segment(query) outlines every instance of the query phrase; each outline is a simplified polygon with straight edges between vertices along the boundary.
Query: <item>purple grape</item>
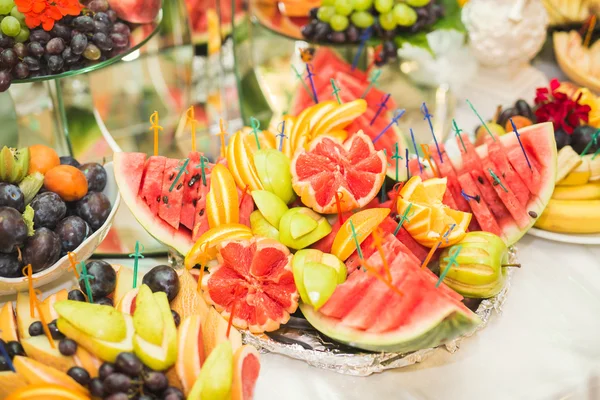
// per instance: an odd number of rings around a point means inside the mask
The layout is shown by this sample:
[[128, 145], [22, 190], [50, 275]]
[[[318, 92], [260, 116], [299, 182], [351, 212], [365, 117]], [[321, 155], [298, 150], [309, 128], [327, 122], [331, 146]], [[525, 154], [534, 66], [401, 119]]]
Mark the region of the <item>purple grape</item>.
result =
[[78, 301], [81, 302], [85, 302], [87, 301], [85, 296], [80, 290], [74, 289], [68, 293], [68, 300]]
[[68, 42], [71, 38], [71, 29], [61, 23], [55, 23], [54, 26], [50, 32], [51, 34]]
[[22, 252], [24, 265], [30, 264], [32, 265], [33, 273], [38, 273], [52, 266], [60, 257], [60, 247], [61, 245], [59, 237], [52, 231], [46, 228], [36, 228], [35, 234], [28, 239], [27, 243]]
[[185, 400], [185, 395], [178, 388], [174, 387], [169, 387], [164, 391], [162, 395], [162, 399], [167, 400]]
[[105, 362], [100, 366], [99, 371], [99, 377], [102, 381], [106, 379], [107, 377], [115, 372], [115, 365], [111, 363]]
[[105, 0], [93, 0], [88, 4], [87, 8], [96, 13], [102, 12], [106, 12], [109, 8], [109, 3]]
[[4, 71], [0, 71], [0, 92], [2, 92], [6, 91], [10, 87], [11, 81], [12, 79], [9, 71], [3, 70]]
[[77, 351], [78, 346], [76, 342], [70, 339], [64, 339], [59, 342], [59, 344], [58, 348], [60, 353], [65, 356], [73, 356]]
[[131, 379], [127, 375], [119, 373], [113, 373], [106, 378], [103, 383], [104, 385], [104, 389], [107, 393], [112, 394], [123, 392], [127, 392], [131, 386]]
[[98, 33], [99, 32], [106, 34], [110, 33], [111, 29], [111, 26], [103, 22], [99, 21], [94, 21], [94, 27], [95, 25], [94, 32]]
[[9, 69], [13, 67], [18, 62], [18, 58], [16, 52], [12, 49], [9, 48], [2, 51], [0, 55], [0, 60], [2, 64], [4, 67]]
[[81, 57], [81, 56], [72, 52], [72, 47], [68, 47], [63, 51], [62, 55], [62, 59], [63, 58], [66, 64], [73, 64], [79, 61]]
[[346, 40], [346, 36], [344, 32], [332, 32], [330, 38], [331, 42], [336, 43], [344, 43]]
[[114, 10], [110, 9], [106, 12], [111, 22], [114, 23], [117, 21], [117, 14]]
[[85, 50], [88, 44], [88, 40], [86, 36], [85, 35], [80, 33], [80, 34], [75, 35], [72, 39], [70, 44], [71, 46], [72, 51], [74, 54], [81, 55]]
[[56, 55], [61, 54], [65, 47], [64, 41], [60, 38], [52, 38], [46, 45], [46, 52], [51, 55]]
[[109, 35], [110, 40], [114, 43], [115, 47], [120, 48], [124, 48], [128, 46], [129, 42], [128, 38], [121, 34], [117, 33], [113, 33]]
[[127, 37], [129, 37], [131, 33], [129, 26], [124, 23], [120, 22], [118, 22], [113, 25], [113, 32], [115, 33], [119, 33]]
[[83, 386], [87, 386], [90, 380], [90, 374], [83, 368], [76, 366], [71, 368], [67, 371], [67, 375], [74, 379], [76, 382]]
[[13, 48], [18, 58], [21, 59], [28, 55], [27, 48], [24, 43], [16, 43]]
[[358, 41], [359, 39], [360, 33], [357, 27], [353, 25], [349, 25], [349, 26], [346, 31], [346, 35], [349, 42], [354, 43]]
[[13, 69], [13, 73], [17, 79], [24, 79], [28, 78], [29, 74], [29, 70], [28, 66], [24, 63], [23, 62], [19, 62]]
[[48, 59], [48, 67], [52, 73], [59, 73], [62, 69], [64, 65], [64, 61], [62, 57], [58, 55], [51, 55]]
[[30, 41], [33, 42], [38, 42], [42, 44], [46, 44], [47, 42], [51, 40], [52, 36], [49, 33], [42, 29], [35, 29], [30, 32]]
[[95, 397], [102, 398], [104, 397], [105, 393], [103, 385], [103, 383], [99, 378], [95, 378], [90, 381], [89, 386], [90, 394]]
[[316, 24], [315, 28], [315, 32], [313, 38], [316, 41], [321, 41], [326, 38], [328, 34], [329, 34], [331, 29], [329, 25], [326, 23], [321, 21]]
[[113, 42], [112, 41], [106, 34], [101, 32], [98, 32], [93, 35], [92, 40], [96, 45], [99, 48], [104, 51], [111, 51], [114, 46]]
[[40, 69], [40, 63], [38, 59], [30, 56], [26, 56], [28, 57], [24, 57], [23, 61], [29, 69], [31, 77], [32, 76], [36, 76], [35, 72], [39, 71]]
[[161, 372], [152, 371], [143, 376], [144, 385], [144, 389], [154, 393], [161, 393], [167, 389], [169, 385], [169, 382], [165, 374]]
[[12, 48], [15, 42], [13, 38], [2, 34], [1, 32], [0, 34], [0, 47], [5, 48]]
[[387, 58], [391, 60], [395, 59], [397, 56], [397, 48], [394, 42], [392, 41], [385, 41], [383, 44], [383, 50]]
[[9, 341], [5, 346], [8, 354], [11, 359], [14, 359], [15, 356], [24, 356], [26, 355], [24, 349], [20, 343], [16, 341]]
[[[121, 352], [118, 356], [115, 362], [115, 365], [118, 371], [127, 375], [131, 377], [136, 377], [140, 375], [143, 369], [143, 365], [139, 358], [135, 354], [128, 352]], [[167, 388], [165, 387], [163, 390]]]
[[94, 21], [96, 21], [104, 23], [110, 26], [112, 26], [112, 22], [109, 17], [107, 13], [103, 12], [97, 12], [94, 16]]
[[92, 18], [84, 15], [85, 16], [80, 16], [76, 18], [73, 20], [73, 24], [74, 28], [82, 32], [93, 32], [94, 30], [94, 22]]
[[44, 54], [45, 50], [41, 43], [37, 42], [30, 42], [28, 45], [28, 51], [30, 55], [38, 58], [42, 56]]
[[306, 39], [311, 39], [314, 34], [316, 24], [317, 23], [313, 21], [308, 24], [302, 27], [301, 34], [302, 32], [303, 37], [308, 38]]

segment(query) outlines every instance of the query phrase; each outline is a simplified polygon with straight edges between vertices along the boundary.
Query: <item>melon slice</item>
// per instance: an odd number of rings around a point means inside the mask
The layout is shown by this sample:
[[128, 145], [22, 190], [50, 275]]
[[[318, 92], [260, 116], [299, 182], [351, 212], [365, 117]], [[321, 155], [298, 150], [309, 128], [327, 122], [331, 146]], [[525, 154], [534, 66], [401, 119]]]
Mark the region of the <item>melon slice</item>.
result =
[[181, 160], [171, 159], [167, 159], [165, 163], [162, 186], [162, 191], [160, 197], [158, 215], [161, 218], [175, 229], [179, 229], [183, 195], [183, 188], [184, 184], [182, 176], [179, 176], [179, 179], [176, 183], [175, 180], [178, 176], [178, 168], [181, 164]]

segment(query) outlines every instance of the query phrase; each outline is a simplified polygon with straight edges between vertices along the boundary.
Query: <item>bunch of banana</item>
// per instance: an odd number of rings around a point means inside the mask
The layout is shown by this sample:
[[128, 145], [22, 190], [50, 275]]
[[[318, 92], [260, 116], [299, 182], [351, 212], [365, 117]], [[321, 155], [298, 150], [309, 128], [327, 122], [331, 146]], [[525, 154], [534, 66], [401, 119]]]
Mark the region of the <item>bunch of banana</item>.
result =
[[569, 146], [565, 146], [558, 152], [558, 164], [557, 183], [550, 202], [536, 223], [537, 228], [555, 232], [568, 233], [600, 233], [600, 156], [596, 157], [592, 154], [580, 156]]

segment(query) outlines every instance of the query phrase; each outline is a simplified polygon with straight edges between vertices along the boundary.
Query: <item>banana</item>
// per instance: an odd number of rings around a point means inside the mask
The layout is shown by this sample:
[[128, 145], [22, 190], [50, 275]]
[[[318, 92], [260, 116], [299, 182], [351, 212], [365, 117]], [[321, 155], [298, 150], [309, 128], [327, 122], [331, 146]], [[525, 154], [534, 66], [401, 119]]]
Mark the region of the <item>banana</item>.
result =
[[600, 199], [600, 182], [595, 183], [588, 183], [583, 185], [573, 186], [560, 186], [556, 187], [551, 198], [559, 200], [596, 200]]
[[591, 176], [590, 165], [590, 158], [584, 157], [578, 157], [581, 161], [580, 165], [574, 169], [563, 179], [557, 182], [555, 186], [571, 186], [582, 185], [587, 184]]
[[600, 233], [600, 200], [563, 200], [551, 199], [546, 208], [535, 224], [535, 227], [548, 231], [564, 233]]
[[597, 156], [595, 159], [593, 154], [589, 154], [589, 155], [584, 156], [584, 158], [589, 158], [590, 168], [590, 173], [591, 175], [589, 179], [590, 182], [600, 181], [600, 156]]
[[568, 175], [576, 168], [582, 164], [582, 160], [578, 153], [575, 152], [571, 146], [564, 146], [558, 153], [558, 162], [557, 160], [558, 169], [556, 179], [556, 183], [562, 180]]

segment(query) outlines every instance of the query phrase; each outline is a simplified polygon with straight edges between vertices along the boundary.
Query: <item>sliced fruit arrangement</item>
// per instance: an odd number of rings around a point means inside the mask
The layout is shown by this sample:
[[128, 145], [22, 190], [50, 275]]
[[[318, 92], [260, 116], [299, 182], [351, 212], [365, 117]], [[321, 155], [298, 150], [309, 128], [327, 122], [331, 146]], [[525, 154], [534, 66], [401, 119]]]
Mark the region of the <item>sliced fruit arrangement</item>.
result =
[[12, 396], [16, 399], [37, 398], [78, 400], [90, 397], [104, 399], [143, 395], [153, 398], [212, 398], [220, 392], [227, 398], [251, 399], [260, 369], [259, 355], [254, 349], [242, 345], [240, 333], [217, 312], [206, 305], [199, 290], [197, 279], [186, 270], [178, 272], [167, 266], [157, 266], [144, 275], [141, 286], [132, 289], [132, 272], [125, 267], [113, 266], [99, 260], [87, 262], [91, 294], [96, 303], [88, 303], [87, 292], [83, 279], [79, 288], [54, 294], [43, 301], [40, 310], [45, 316], [52, 342], [44, 333], [44, 328], [37, 310], [31, 319], [29, 295], [19, 292], [15, 311], [9, 302], [0, 311], [1, 343], [7, 350], [16, 371], [12, 371], [0, 355], [0, 397]]
[[553, 33], [553, 43], [557, 61], [563, 72], [567, 75], [569, 79], [578, 84], [597, 92], [600, 88], [600, 42], [596, 42], [591, 45], [585, 44], [585, 40], [576, 29], [568, 32], [558, 31]]
[[0, 152], [0, 278], [17, 278], [23, 276], [22, 270], [25, 265], [31, 264], [34, 276], [49, 268], [68, 252], [76, 252], [80, 245], [106, 222], [112, 207], [110, 201], [103, 192], [107, 183], [107, 173], [103, 166], [97, 163], [87, 163], [82, 165], [72, 157], [61, 157], [52, 149], [43, 145], [34, 145], [26, 148], [15, 149], [4, 146]]
[[[351, 136], [360, 131], [366, 134], [373, 140], [377, 139], [374, 144], [376, 150], [386, 150], [389, 166], [387, 175], [396, 180], [395, 162], [393, 158], [396, 142], [401, 150], [407, 148], [407, 141], [396, 125], [392, 123], [393, 113], [397, 108], [395, 101], [383, 91], [371, 84], [371, 78], [363, 71], [357, 68], [353, 70], [351, 64], [344, 60], [333, 50], [327, 47], [321, 47], [315, 50], [315, 54], [311, 63], [313, 70], [319, 71], [313, 78], [319, 103], [315, 104], [314, 97], [300, 86], [296, 91], [291, 110], [293, 115], [297, 115], [292, 135], [296, 137], [306, 129], [317, 126], [317, 118], [322, 114], [327, 114], [329, 108], [346, 112], [342, 121], [351, 121], [343, 127], [345, 135]], [[359, 107], [349, 107], [348, 104], [356, 103], [356, 99], [364, 99], [367, 108], [358, 113]], [[338, 102], [331, 85], [332, 78], [339, 89], [339, 98], [342, 104], [336, 108]], [[400, 168], [398, 180], [406, 180], [405, 170]], [[380, 135], [388, 125], [392, 126]], [[380, 110], [382, 103], [386, 107]], [[353, 110], [352, 114], [347, 112]], [[343, 136], [339, 138], [346, 140]]]

